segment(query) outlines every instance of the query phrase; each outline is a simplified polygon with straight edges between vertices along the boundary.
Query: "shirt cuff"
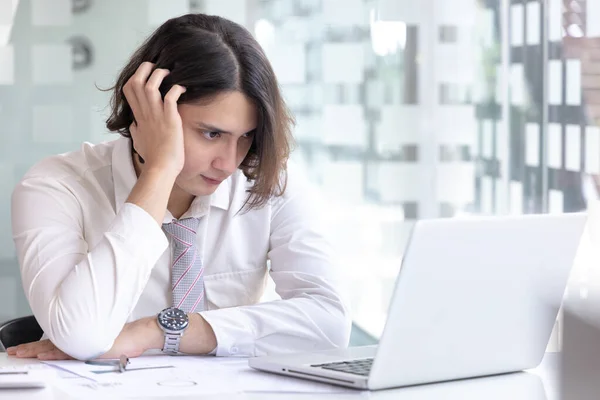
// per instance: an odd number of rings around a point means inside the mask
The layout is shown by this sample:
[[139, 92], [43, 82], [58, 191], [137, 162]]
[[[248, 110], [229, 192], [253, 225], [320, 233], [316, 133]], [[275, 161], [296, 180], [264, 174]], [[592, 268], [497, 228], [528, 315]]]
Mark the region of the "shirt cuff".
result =
[[240, 312], [234, 308], [215, 310], [198, 312], [212, 328], [216, 336], [217, 346], [211, 353], [219, 357], [231, 357], [233, 356], [246, 357], [254, 355], [254, 336], [251, 332], [250, 328], [242, 325], [240, 321], [244, 321], [244, 316]]

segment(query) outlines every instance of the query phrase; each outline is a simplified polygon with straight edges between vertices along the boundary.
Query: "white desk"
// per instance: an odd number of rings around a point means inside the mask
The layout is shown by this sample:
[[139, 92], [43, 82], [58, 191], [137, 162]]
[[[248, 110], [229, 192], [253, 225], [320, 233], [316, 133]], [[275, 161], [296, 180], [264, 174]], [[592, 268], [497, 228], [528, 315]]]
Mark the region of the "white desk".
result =
[[[414, 387], [373, 392], [361, 391], [354, 391], [350, 393], [328, 394], [290, 393], [240, 393], [236, 395], [203, 396], [199, 393], [193, 396], [177, 397], [179, 399], [213, 399], [217, 398], [258, 399], [272, 398], [283, 399], [300, 399], [305, 400], [314, 398], [343, 399], [367, 399], [436, 400], [440, 399], [457, 400], [507, 400], [553, 400], [561, 398], [557, 392], [558, 375], [556, 373], [559, 360], [556, 354], [548, 354], [541, 366], [530, 373], [519, 373], [493, 377], [466, 380], [430, 385], [425, 385]], [[42, 389], [0, 390], [0, 399], [37, 400], [49, 400], [54, 399], [66, 400], [78, 398], [53, 387]], [[37, 361], [14, 360], [2, 353], [0, 357], [0, 365], [33, 362]], [[578, 398], [569, 396], [567, 400], [573, 400]]]

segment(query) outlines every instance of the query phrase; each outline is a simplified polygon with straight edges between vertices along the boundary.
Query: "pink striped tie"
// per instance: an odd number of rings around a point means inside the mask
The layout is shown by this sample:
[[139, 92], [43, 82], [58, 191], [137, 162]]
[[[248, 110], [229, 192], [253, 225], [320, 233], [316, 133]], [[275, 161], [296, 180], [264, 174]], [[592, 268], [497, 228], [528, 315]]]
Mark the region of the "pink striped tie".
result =
[[204, 310], [204, 293], [203, 270], [202, 261], [197, 249], [196, 240], [197, 232], [200, 221], [198, 218], [186, 218], [181, 220], [173, 220], [173, 222], [167, 224], [163, 224], [164, 231], [171, 236], [174, 247], [171, 272], [172, 296], [173, 306], [179, 308], [185, 312], [196, 312]]

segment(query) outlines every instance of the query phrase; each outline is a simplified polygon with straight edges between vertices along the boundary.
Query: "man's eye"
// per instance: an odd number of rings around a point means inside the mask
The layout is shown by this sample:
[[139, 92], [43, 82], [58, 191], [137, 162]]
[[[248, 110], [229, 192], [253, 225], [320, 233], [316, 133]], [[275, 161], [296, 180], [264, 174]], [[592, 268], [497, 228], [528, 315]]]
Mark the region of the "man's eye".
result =
[[220, 137], [220, 132], [210, 131], [205, 131], [203, 132], [202, 132], [205, 137], [210, 140]]

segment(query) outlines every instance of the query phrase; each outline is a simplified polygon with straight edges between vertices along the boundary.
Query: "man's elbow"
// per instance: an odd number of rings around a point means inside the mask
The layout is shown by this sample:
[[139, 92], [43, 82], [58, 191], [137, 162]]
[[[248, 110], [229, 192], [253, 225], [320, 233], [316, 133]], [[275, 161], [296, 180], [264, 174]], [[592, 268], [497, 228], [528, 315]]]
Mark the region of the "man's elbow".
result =
[[50, 309], [40, 309], [34, 310], [34, 314], [48, 339], [60, 350], [75, 359], [84, 360], [95, 358], [109, 351], [119, 333], [120, 329], [112, 321], [94, 314], [83, 307], [80, 303], [63, 301], [63, 297], [55, 296], [50, 302]]
[[100, 329], [84, 328], [78, 327], [65, 333], [48, 333], [49, 340], [59, 349], [69, 356], [79, 360], [87, 360], [99, 357], [109, 351], [112, 346], [114, 341]]

